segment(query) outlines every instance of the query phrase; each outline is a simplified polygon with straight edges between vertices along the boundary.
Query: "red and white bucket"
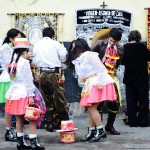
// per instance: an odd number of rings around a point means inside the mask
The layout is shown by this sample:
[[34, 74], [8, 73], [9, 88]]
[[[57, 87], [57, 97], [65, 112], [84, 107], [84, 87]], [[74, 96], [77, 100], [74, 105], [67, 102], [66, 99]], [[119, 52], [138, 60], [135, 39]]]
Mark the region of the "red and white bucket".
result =
[[71, 132], [60, 132], [60, 136], [61, 142], [67, 144], [76, 142], [75, 141], [75, 137], [76, 133], [73, 131]]

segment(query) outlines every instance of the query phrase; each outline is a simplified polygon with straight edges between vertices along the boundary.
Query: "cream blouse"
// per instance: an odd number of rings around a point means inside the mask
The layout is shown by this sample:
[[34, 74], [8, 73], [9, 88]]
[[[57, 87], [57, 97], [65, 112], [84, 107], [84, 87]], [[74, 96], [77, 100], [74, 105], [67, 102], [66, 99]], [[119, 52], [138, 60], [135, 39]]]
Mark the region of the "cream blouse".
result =
[[93, 78], [93, 84], [95, 84], [95, 85], [99, 83], [103, 85], [105, 85], [109, 83], [113, 83], [114, 81], [110, 75], [108, 74], [107, 70], [103, 64], [100, 60], [98, 56], [98, 53], [94, 52], [86, 51], [88, 52], [85, 52], [79, 57], [73, 61], [71, 62], [75, 65], [75, 69], [76, 73], [77, 74], [79, 79], [82, 77], [83, 78], [87, 78], [95, 74], [97, 75]]

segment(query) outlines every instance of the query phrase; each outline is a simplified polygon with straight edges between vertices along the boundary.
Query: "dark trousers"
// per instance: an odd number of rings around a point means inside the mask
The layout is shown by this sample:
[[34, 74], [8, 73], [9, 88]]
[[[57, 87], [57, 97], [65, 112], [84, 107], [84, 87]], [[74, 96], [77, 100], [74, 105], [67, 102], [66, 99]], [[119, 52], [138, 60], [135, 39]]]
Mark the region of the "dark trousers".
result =
[[127, 112], [129, 124], [131, 126], [136, 126], [137, 124], [137, 123], [141, 126], [147, 126], [148, 124], [149, 116], [148, 118], [149, 112], [149, 82], [147, 82], [140, 84], [141, 85], [135, 83], [129, 84], [131, 85], [126, 85], [126, 94], [127, 108]]
[[40, 82], [40, 90], [45, 101], [46, 105], [46, 107], [47, 111], [52, 112], [58, 113], [67, 112], [68, 108], [67, 110], [67, 102], [64, 96], [64, 88], [59, 85], [58, 80], [58, 76], [53, 73], [47, 73], [43, 72], [41, 73]]
[[115, 90], [116, 92], [117, 100], [113, 101], [108, 101], [110, 100], [103, 102], [101, 102], [98, 107], [98, 110], [102, 110], [102, 107], [105, 105], [107, 108], [108, 113], [110, 113], [117, 114], [119, 110], [120, 104], [119, 100], [119, 96], [116, 84], [114, 83]]
[[105, 105], [107, 108], [108, 113], [112, 113], [117, 114], [119, 110], [119, 104], [118, 100], [114, 100], [116, 101], [109, 101], [101, 102], [98, 107], [98, 110], [102, 110], [102, 107]]

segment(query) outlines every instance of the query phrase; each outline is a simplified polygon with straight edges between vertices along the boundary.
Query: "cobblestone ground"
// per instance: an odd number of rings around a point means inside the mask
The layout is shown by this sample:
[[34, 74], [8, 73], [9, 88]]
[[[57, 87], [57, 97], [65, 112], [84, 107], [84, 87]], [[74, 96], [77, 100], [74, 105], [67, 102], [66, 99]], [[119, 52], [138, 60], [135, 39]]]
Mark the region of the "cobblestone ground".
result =
[[[87, 122], [87, 118], [86, 113], [85, 115], [77, 116], [73, 118], [74, 123], [76, 128], [78, 128], [78, 130], [76, 130], [76, 134], [75, 138], [76, 142], [71, 144], [66, 144], [60, 143], [60, 140], [59, 133], [55, 132], [46, 132], [46, 130], [42, 129], [38, 129], [38, 135], [40, 143], [46, 147], [46, 150], [150, 150], [150, 127], [140, 128], [142, 127], [129, 127], [123, 123], [122, 119], [123, 119], [124, 115], [120, 114], [117, 117], [117, 119], [115, 123], [115, 128], [121, 132], [121, 135], [113, 135], [107, 134], [107, 139], [105, 139], [95, 143], [84, 142], [80, 142], [80, 138], [84, 136], [86, 133]], [[4, 119], [1, 115], [0, 122], [0, 150], [15, 150], [16, 148], [16, 143], [10, 142], [5, 142], [4, 140], [5, 128], [4, 123]], [[104, 115], [103, 123], [105, 126], [107, 117], [108, 116]], [[27, 126], [25, 126], [25, 130], [28, 134]]]

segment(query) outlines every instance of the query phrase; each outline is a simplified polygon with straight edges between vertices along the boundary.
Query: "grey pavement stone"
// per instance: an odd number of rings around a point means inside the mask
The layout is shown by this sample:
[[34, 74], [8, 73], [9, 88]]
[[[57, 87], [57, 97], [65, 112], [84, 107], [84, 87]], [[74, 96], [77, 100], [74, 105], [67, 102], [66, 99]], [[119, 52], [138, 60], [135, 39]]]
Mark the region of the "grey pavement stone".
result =
[[[55, 132], [47, 132], [46, 130], [42, 129], [38, 129], [37, 132], [39, 140], [42, 145], [46, 147], [46, 150], [97, 150], [150, 150], [150, 128], [148, 127], [143, 128], [139, 127], [132, 127], [132, 128], [124, 124], [122, 120], [124, 116], [122, 115], [124, 114], [119, 114], [115, 122], [115, 128], [121, 132], [121, 135], [113, 135], [107, 134], [107, 139], [103, 139], [98, 142], [94, 143], [84, 142], [80, 142], [80, 138], [84, 136], [86, 134], [87, 122], [87, 116], [85, 113], [84, 115], [76, 116], [71, 119], [74, 121], [75, 127], [79, 129], [77, 130], [76, 131], [76, 137], [75, 135], [76, 142], [71, 144], [66, 144], [60, 143], [60, 140], [59, 133]], [[0, 117], [0, 150], [15, 150], [16, 148], [16, 143], [12, 142], [8, 142], [4, 141], [5, 127], [4, 122], [4, 118]], [[105, 125], [107, 116], [108, 115], [104, 114], [103, 124]], [[25, 128], [25, 132], [29, 133], [28, 132], [28, 127], [26, 124]]]

